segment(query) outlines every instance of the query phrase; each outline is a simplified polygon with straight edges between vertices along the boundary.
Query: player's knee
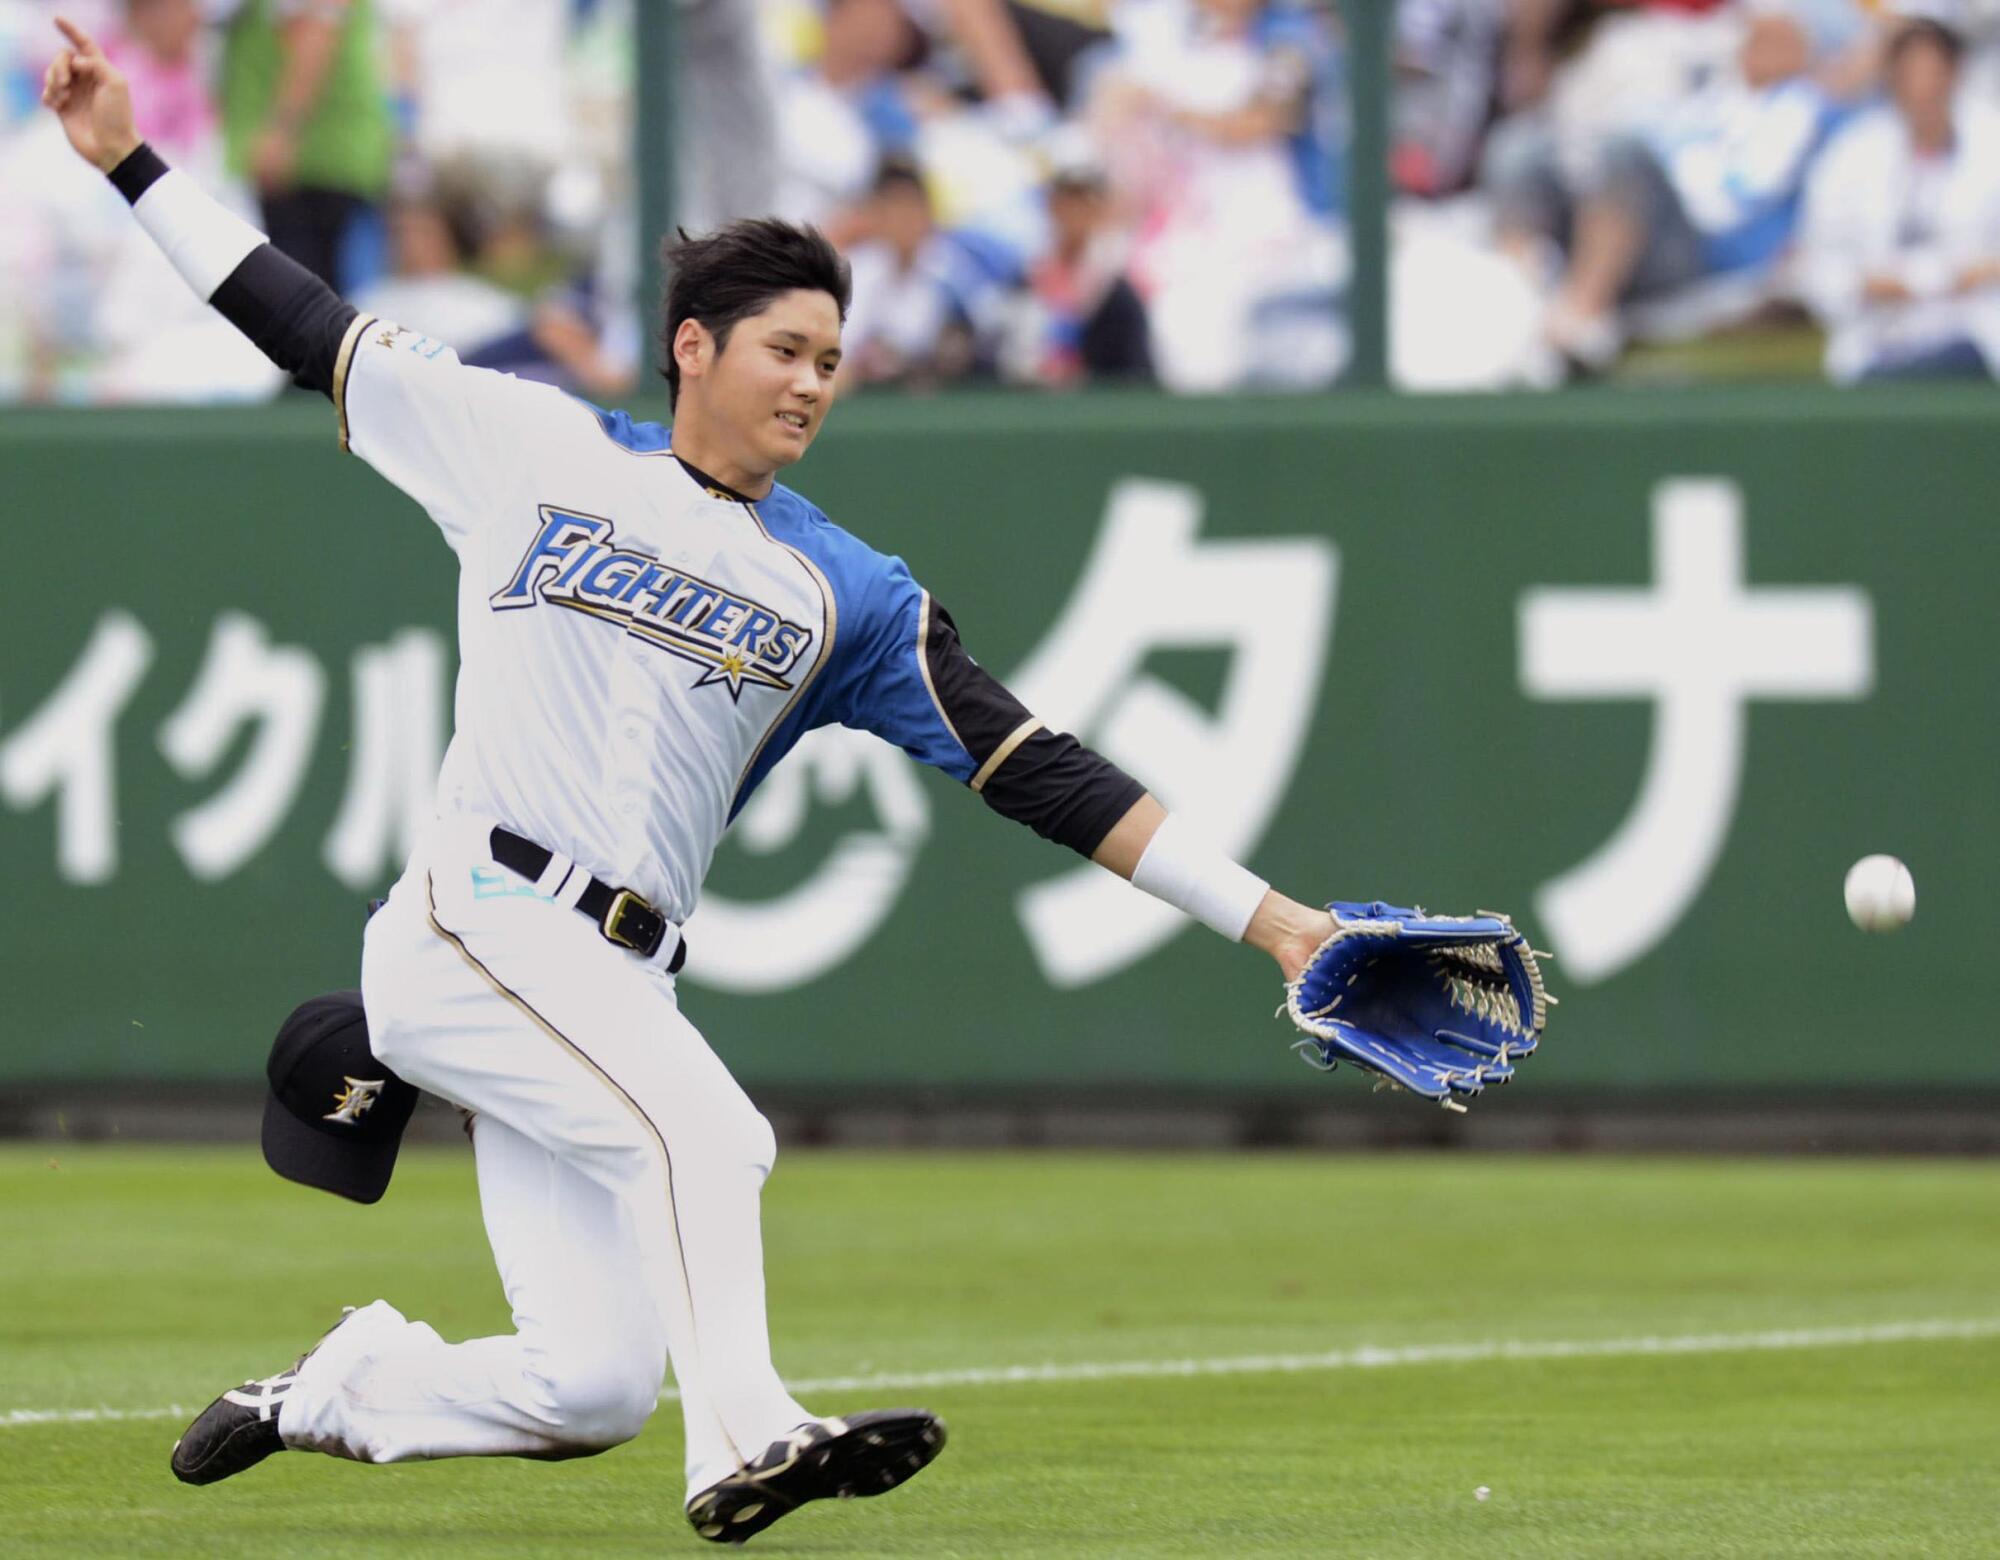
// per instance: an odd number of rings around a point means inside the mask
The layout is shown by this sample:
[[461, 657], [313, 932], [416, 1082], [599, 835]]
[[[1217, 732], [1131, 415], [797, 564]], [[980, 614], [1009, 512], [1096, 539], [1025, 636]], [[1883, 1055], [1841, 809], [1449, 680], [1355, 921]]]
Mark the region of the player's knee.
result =
[[683, 1118], [670, 1142], [675, 1160], [701, 1164], [721, 1173], [733, 1173], [747, 1167], [760, 1176], [768, 1175], [775, 1161], [776, 1135], [770, 1122], [745, 1093], [738, 1089], [710, 1096], [698, 1118]]
[[715, 1150], [721, 1163], [732, 1166], [747, 1166], [767, 1176], [774, 1164], [776, 1153], [775, 1133], [771, 1123], [742, 1088], [731, 1079], [709, 1102], [707, 1116]]
[[768, 1175], [776, 1157], [776, 1138], [770, 1122], [741, 1091], [731, 1094], [711, 1094], [695, 1104], [647, 1119], [642, 1130], [633, 1130], [630, 1123], [607, 1118], [602, 1135], [594, 1140], [572, 1131], [572, 1142], [592, 1153], [593, 1173], [610, 1185], [648, 1187], [689, 1177], [734, 1174], [747, 1167], [760, 1176]]
[[578, 1349], [546, 1361], [540, 1374], [555, 1436], [580, 1452], [602, 1450], [636, 1437], [654, 1411], [663, 1378], [663, 1361], [650, 1363], [618, 1352]]
[[747, 1169], [760, 1180], [770, 1174], [776, 1158], [776, 1136], [770, 1121], [744, 1096], [739, 1096], [726, 1111], [718, 1111], [712, 1121], [709, 1148], [718, 1167], [733, 1172]]

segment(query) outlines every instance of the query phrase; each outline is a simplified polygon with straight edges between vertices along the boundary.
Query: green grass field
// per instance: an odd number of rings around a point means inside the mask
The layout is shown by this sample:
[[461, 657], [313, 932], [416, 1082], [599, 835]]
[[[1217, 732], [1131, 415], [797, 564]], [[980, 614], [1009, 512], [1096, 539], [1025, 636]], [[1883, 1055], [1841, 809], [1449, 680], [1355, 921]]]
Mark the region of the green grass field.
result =
[[[948, 1417], [953, 1443], [934, 1469], [885, 1499], [809, 1507], [753, 1543], [752, 1552], [801, 1556], [2000, 1555], [2000, 1166], [1979, 1163], [1252, 1156], [813, 1155], [783, 1155], [765, 1206], [779, 1366], [796, 1381], [944, 1373], [945, 1382], [806, 1392], [821, 1412], [919, 1400]], [[282, 1365], [348, 1303], [384, 1296], [455, 1337], [504, 1327], [465, 1152], [410, 1154], [384, 1204], [365, 1210], [277, 1182], [251, 1150], [13, 1148], [0, 1155], [0, 1550], [11, 1556], [628, 1556], [713, 1553], [681, 1521], [678, 1412], [668, 1403], [640, 1440], [595, 1459], [553, 1465], [507, 1460], [370, 1468], [299, 1453], [202, 1491], [175, 1484], [165, 1462], [181, 1418], [224, 1386]], [[1950, 1337], [1745, 1348], [1745, 1334], [1944, 1323], [1986, 1324]], [[1562, 1345], [1707, 1336], [1679, 1353], [1560, 1354]], [[1370, 1363], [1265, 1360], [1366, 1346], [1408, 1351]], [[1117, 1374], [1174, 1361], [1237, 1362], [1193, 1374]], [[1033, 1380], [979, 1383], [968, 1372], [1050, 1365]], [[1510, 1341], [1544, 1357], [1494, 1357]]]

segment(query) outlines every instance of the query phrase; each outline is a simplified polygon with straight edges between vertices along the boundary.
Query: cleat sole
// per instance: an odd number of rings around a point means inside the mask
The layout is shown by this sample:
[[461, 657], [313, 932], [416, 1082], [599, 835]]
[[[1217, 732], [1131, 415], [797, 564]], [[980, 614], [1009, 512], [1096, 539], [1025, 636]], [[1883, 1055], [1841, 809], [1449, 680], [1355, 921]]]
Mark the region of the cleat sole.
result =
[[826, 1423], [843, 1427], [830, 1437], [804, 1446], [766, 1468], [751, 1467], [697, 1496], [687, 1507], [688, 1518], [698, 1535], [716, 1543], [741, 1544], [810, 1500], [873, 1497], [898, 1487], [934, 1460], [946, 1442], [946, 1428], [935, 1416], [921, 1410], [877, 1410]]

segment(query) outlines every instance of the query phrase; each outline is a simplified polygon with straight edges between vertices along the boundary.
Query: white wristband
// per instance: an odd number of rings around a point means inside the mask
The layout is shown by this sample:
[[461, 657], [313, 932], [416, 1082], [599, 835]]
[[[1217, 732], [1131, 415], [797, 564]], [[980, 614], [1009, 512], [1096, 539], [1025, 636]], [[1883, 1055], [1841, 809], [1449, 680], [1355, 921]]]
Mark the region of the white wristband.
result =
[[1158, 827], [1131, 876], [1132, 885], [1192, 916], [1232, 942], [1241, 940], [1270, 885], [1206, 842], [1176, 816], [1169, 814]]
[[205, 303], [250, 253], [268, 241], [264, 234], [222, 205], [185, 174], [171, 168], [148, 187], [132, 209], [137, 220], [195, 292]]

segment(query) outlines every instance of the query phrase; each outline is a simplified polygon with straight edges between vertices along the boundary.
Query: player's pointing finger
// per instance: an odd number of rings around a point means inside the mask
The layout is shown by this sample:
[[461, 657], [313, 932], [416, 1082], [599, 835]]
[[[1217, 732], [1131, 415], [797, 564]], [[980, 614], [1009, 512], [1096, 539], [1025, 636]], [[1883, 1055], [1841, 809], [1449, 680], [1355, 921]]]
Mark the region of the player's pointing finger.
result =
[[58, 16], [54, 24], [83, 58], [102, 58], [102, 51], [94, 39], [82, 29], [66, 17]]

